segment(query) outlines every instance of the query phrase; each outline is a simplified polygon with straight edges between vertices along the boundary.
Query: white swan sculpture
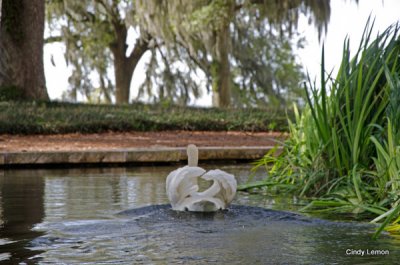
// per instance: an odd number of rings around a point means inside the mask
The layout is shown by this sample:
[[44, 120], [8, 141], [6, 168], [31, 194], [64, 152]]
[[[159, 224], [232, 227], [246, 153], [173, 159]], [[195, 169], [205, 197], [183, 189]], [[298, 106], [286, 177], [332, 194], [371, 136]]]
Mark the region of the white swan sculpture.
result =
[[[187, 147], [188, 165], [173, 171], [167, 176], [166, 183], [166, 191], [173, 210], [182, 211], [197, 211], [201, 212], [210, 211], [216, 211], [220, 209], [225, 209], [233, 199], [236, 193], [237, 183], [234, 176], [218, 169], [206, 172], [203, 168], [198, 167], [198, 150], [196, 146], [192, 144]], [[205, 191], [199, 192], [198, 179], [200, 177], [205, 180], [213, 180], [213, 184]]]

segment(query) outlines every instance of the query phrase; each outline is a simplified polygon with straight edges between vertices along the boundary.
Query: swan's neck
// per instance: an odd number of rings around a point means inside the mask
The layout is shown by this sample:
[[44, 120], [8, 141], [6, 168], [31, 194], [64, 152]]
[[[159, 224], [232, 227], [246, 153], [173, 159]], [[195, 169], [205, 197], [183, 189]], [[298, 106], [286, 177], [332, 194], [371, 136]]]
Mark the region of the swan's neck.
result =
[[188, 166], [193, 167], [197, 167], [198, 165], [198, 147], [197, 149], [196, 145], [190, 144], [189, 146], [188, 144], [187, 150], [188, 162]]

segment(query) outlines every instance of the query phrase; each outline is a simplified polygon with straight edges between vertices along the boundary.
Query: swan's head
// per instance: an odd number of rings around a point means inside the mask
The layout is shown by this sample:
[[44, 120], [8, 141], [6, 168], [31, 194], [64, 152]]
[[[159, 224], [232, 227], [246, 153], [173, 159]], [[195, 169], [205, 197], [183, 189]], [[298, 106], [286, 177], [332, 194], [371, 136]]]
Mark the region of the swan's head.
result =
[[198, 165], [198, 149], [196, 145], [192, 144], [191, 144], [187, 147], [188, 165], [190, 167], [197, 167]]

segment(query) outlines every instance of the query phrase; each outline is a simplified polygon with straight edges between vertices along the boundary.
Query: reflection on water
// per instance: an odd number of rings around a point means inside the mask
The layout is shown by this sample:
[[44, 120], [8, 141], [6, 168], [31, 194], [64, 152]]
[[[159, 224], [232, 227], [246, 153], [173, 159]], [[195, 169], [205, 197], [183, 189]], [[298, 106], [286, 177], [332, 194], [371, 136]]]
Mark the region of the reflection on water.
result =
[[40, 223], [44, 215], [43, 201], [44, 197], [43, 190], [44, 182], [43, 178], [28, 178], [18, 175], [14, 175], [10, 177], [6, 173], [0, 175], [0, 254], [0, 260], [6, 260], [16, 264], [20, 262], [28, 259], [39, 253], [39, 251], [32, 251], [27, 246], [32, 239], [37, 237], [44, 233], [31, 230], [35, 224]]
[[[126, 168], [33, 170], [12, 170], [0, 171], [0, 263], [11, 264], [25, 263], [66, 264], [130, 264], [134, 263], [149, 264], [164, 264], [166, 260], [172, 263], [198, 264], [206, 262], [223, 263], [234, 263], [247, 262], [265, 264], [289, 264], [297, 259], [311, 263], [322, 263], [321, 255], [330, 261], [339, 256], [340, 263], [358, 261], [364, 264], [377, 264], [377, 258], [346, 257], [343, 253], [346, 248], [370, 248], [374, 246], [390, 249], [391, 253], [388, 262], [399, 257], [397, 242], [389, 238], [382, 238], [377, 244], [369, 240], [372, 229], [363, 225], [345, 226], [307, 225], [301, 222], [286, 222], [284, 218], [278, 222], [260, 225], [255, 223], [258, 219], [252, 216], [246, 221], [236, 222], [233, 228], [226, 220], [191, 221], [187, 223], [172, 222], [156, 215], [151, 217], [144, 215], [138, 219], [116, 215], [120, 211], [149, 205], [164, 204], [168, 202], [165, 192], [165, 177], [174, 167]], [[252, 196], [239, 193], [234, 203], [270, 208], [275, 199], [262, 196]], [[241, 165], [217, 166], [237, 176], [240, 184], [247, 179], [250, 167]]]
[[82, 175], [82, 172], [70, 173], [66, 176], [58, 175], [45, 176], [45, 217], [44, 221], [50, 221], [61, 220], [66, 218], [73, 219], [109, 218], [112, 214], [128, 208], [152, 204], [166, 203], [164, 178], [166, 173], [163, 169], [149, 168], [129, 172], [125, 169], [111, 169], [103, 173], [99, 172], [88, 172]]

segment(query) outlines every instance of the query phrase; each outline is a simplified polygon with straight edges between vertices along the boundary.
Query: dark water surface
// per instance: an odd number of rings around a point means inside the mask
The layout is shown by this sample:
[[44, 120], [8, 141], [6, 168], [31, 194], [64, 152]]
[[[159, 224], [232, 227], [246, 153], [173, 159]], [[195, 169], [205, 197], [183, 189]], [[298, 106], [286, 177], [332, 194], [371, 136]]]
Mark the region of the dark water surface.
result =
[[[228, 210], [212, 214], [179, 213], [171, 210], [165, 193], [165, 176], [176, 167], [144, 167], [132, 168], [77, 169], [63, 170], [0, 170], [0, 264], [213, 264], [400, 264], [400, 242], [385, 235], [376, 241], [370, 239], [375, 227], [361, 223], [325, 221], [288, 212], [268, 209], [294, 210], [293, 206], [281, 202], [291, 202], [292, 198], [270, 198], [239, 193], [233, 205]], [[245, 181], [250, 168], [242, 165], [229, 166], [206, 166], [206, 168], [220, 168], [237, 176], [239, 184]], [[371, 255], [373, 250], [379, 250], [383, 255]]]

